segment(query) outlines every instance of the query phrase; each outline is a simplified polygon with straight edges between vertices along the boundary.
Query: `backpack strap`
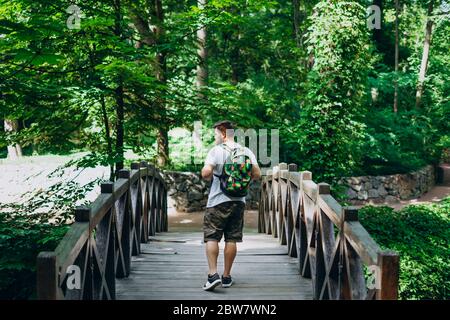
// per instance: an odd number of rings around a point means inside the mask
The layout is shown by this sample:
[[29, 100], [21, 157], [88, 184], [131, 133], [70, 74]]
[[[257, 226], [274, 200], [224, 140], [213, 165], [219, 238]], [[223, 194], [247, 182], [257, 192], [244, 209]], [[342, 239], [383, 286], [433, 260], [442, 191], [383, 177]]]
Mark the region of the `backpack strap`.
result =
[[241, 146], [232, 148], [226, 144], [224, 143], [221, 144], [221, 145], [225, 150], [229, 151], [232, 156], [236, 151], [240, 150], [244, 150]]

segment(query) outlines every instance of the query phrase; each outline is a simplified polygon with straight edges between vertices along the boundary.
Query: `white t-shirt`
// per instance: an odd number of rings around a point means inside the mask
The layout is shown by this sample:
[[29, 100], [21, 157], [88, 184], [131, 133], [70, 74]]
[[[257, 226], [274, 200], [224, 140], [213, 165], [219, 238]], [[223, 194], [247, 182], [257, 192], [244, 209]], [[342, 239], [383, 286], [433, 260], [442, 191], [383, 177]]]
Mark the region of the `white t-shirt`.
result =
[[[221, 203], [229, 201], [241, 201], [245, 203], [245, 197], [230, 197], [226, 195], [221, 191], [220, 187], [219, 178], [214, 175], [220, 176], [222, 172], [223, 166], [227, 158], [230, 154], [230, 151], [220, 144], [212, 148], [208, 153], [205, 161], [205, 165], [211, 165], [214, 167], [211, 187], [208, 198], [207, 206], [208, 208], [213, 207]], [[245, 153], [250, 159], [252, 165], [257, 165], [257, 161], [255, 156], [251, 150], [244, 146]], [[239, 144], [231, 142], [227, 142], [226, 145], [230, 147], [231, 149], [236, 148], [241, 148], [243, 147]]]

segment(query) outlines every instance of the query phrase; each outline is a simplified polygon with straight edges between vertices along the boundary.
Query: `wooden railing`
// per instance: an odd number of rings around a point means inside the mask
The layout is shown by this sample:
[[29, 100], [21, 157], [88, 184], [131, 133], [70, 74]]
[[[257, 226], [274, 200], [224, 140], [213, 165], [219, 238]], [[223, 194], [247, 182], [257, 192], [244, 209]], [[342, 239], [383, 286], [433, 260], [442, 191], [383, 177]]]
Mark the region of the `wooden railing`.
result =
[[298, 172], [295, 164], [288, 165], [283, 163], [267, 172], [267, 176], [263, 177], [259, 211], [258, 231], [278, 237], [281, 245], [287, 245], [289, 256], [298, 258], [300, 276], [312, 279], [313, 293], [314, 299], [398, 299], [399, 256], [394, 252], [382, 250], [358, 221], [358, 211], [353, 207], [342, 207], [330, 194], [330, 185], [323, 183], [316, 184], [312, 180], [312, 173], [307, 171]]
[[157, 232], [166, 231], [168, 227], [167, 214], [167, 189], [165, 183], [158, 170], [144, 162], [131, 164], [131, 170], [120, 170], [116, 182], [106, 182], [101, 184], [101, 193], [95, 201], [88, 207], [78, 207], [75, 211], [75, 221], [54, 252], [41, 252], [37, 259], [37, 293], [38, 299], [81, 299], [85, 300], [110, 299], [115, 299], [115, 279], [126, 277], [130, 274], [131, 256], [140, 254], [140, 244], [147, 242], [149, 237]]

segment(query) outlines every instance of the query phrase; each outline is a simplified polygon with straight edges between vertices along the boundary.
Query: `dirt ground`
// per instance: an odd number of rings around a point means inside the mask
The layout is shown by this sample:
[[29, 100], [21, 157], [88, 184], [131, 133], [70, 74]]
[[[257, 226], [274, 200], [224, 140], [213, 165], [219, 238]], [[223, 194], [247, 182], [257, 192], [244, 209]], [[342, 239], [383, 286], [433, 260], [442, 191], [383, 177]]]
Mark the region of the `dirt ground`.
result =
[[[82, 185], [83, 185], [97, 178], [105, 179], [109, 179], [109, 168], [105, 167], [87, 168], [82, 170], [78, 170], [74, 167], [67, 168], [63, 171], [61, 176], [56, 176], [49, 178], [48, 175], [69, 161], [77, 157], [77, 155], [69, 156], [42, 156], [24, 157], [18, 160], [13, 161], [5, 159], [0, 160], [0, 170], [1, 174], [0, 187], [0, 203], [9, 203], [20, 202], [22, 194], [42, 189], [46, 189], [52, 185], [62, 180], [68, 181], [73, 180]], [[88, 200], [94, 200], [100, 192], [100, 188], [98, 187], [87, 195]]]

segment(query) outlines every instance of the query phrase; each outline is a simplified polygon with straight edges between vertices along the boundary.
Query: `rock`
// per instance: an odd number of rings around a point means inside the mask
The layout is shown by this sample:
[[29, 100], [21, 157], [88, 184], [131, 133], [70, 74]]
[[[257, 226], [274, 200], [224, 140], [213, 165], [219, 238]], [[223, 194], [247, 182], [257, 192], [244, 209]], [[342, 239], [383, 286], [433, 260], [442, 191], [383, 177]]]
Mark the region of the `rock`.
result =
[[368, 192], [363, 190], [359, 192], [358, 192], [357, 196], [359, 200], [367, 200], [368, 198]]
[[357, 192], [361, 191], [362, 187], [362, 185], [360, 184], [356, 185], [351, 185], [351, 188]]
[[378, 189], [381, 184], [381, 181], [377, 178], [379, 177], [375, 177], [372, 181], [372, 185], [374, 189]]
[[378, 198], [379, 196], [378, 190], [376, 189], [370, 189], [368, 192], [368, 197], [371, 198]]
[[384, 187], [383, 185], [380, 185], [377, 190], [380, 197], [386, 197], [384, 196], [388, 195], [388, 193]]
[[194, 189], [191, 190], [187, 192], [187, 197], [189, 201], [196, 200], [202, 200], [204, 196], [204, 194], [203, 193], [198, 191]]
[[186, 192], [188, 188], [187, 183], [188, 182], [184, 181], [177, 186], [177, 190], [181, 191], [182, 192]]
[[348, 199], [353, 200], [351, 199], [356, 199], [358, 196], [356, 192], [351, 188], [348, 188], [346, 192], [346, 194], [348, 198]]
[[349, 183], [353, 185], [357, 185], [361, 184], [361, 178], [359, 177], [352, 177], [351, 176], [350, 181]]

